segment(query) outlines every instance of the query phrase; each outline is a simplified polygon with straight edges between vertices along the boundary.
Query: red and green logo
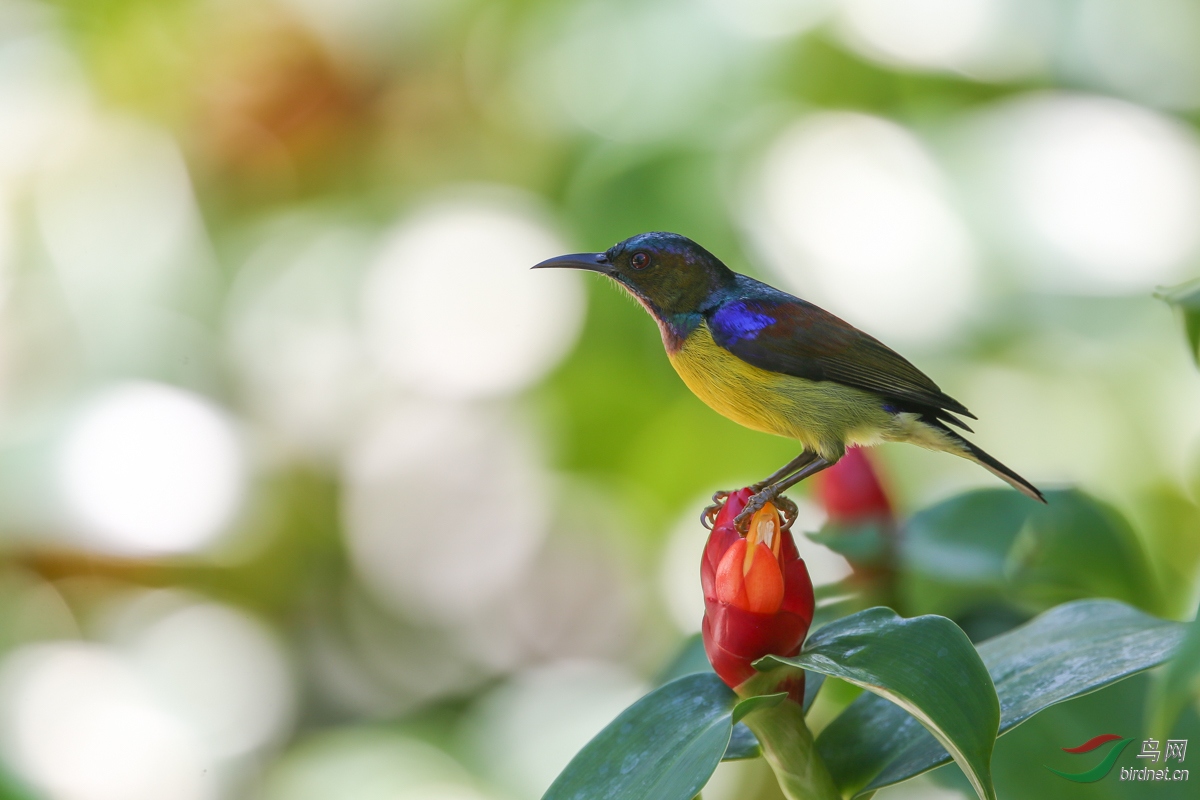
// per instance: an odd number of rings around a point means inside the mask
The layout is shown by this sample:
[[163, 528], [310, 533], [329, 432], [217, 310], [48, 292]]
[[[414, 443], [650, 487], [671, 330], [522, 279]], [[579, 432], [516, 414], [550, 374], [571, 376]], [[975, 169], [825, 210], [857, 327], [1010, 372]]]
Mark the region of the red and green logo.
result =
[[1086, 783], [1098, 781], [1110, 772], [1121, 753], [1132, 740], [1115, 734], [1103, 734], [1093, 738], [1081, 745], [1070, 748], [1062, 748], [1066, 753], [1079, 754], [1089, 753], [1103, 747], [1111, 742], [1117, 742], [1111, 748], [1103, 760], [1094, 767], [1081, 773], [1067, 773], [1045, 765], [1047, 769], [1064, 778], [1079, 783]]

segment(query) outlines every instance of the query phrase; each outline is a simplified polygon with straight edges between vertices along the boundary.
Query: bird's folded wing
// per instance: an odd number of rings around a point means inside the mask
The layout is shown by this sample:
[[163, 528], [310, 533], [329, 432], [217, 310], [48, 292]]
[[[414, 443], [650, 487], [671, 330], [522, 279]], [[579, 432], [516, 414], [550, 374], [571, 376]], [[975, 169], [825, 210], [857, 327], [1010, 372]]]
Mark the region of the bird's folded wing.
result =
[[725, 303], [706, 316], [715, 343], [743, 360], [762, 369], [817, 381], [832, 381], [874, 392], [894, 400], [933, 410], [948, 411], [975, 418], [962, 404], [942, 392], [934, 382], [904, 358], [880, 342], [826, 311], [797, 298], [782, 300], [740, 300]]

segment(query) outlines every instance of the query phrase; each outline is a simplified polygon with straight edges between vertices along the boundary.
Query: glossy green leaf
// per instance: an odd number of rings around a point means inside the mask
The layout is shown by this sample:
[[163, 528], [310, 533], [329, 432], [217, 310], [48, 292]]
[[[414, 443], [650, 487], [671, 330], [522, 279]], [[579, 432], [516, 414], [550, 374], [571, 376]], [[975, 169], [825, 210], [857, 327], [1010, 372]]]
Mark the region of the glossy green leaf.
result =
[[[1000, 701], [1000, 734], [1005, 733], [1047, 707], [1090, 692], [1166, 661], [1181, 641], [1185, 625], [1152, 617], [1115, 600], [1082, 600], [1056, 607], [1022, 626], [979, 645], [979, 653], [990, 674]], [[823, 731], [816, 744], [841, 790], [866, 793], [901, 781], [950, 761], [949, 753], [914, 718], [895, 706], [865, 693]]]
[[806, 673], [805, 690], [803, 701], [803, 709], [806, 714], [809, 711], [824, 681], [825, 676], [823, 674], [810, 671]]
[[548, 789], [542, 800], [692, 800], [701, 790], [725, 754], [733, 729], [732, 713], [739, 699], [714, 673], [698, 673], [681, 678], [649, 693], [623, 712], [580, 751]]
[[917, 513], [906, 523], [901, 543], [901, 590], [907, 607], [915, 613], [938, 613], [955, 616], [973, 607], [1004, 599], [1007, 582], [1005, 567], [1009, 551], [1026, 520], [1039, 504], [1011, 489], [989, 489], [964, 493]]
[[751, 730], [742, 721], [734, 725], [729, 743], [722, 758], [723, 761], [734, 761], [758, 758], [762, 755], [762, 749], [757, 739]]
[[[905, 620], [886, 608], [873, 608], [831, 623], [810, 637], [800, 655], [794, 658], [767, 657], [756, 664], [757, 668], [798, 667], [832, 676], [860, 686], [895, 705], [902, 719], [911, 713], [951, 752], [981, 798], [995, 798], [989, 763], [1001, 716], [998, 701], [986, 667], [962, 630], [945, 617], [925, 616]], [[839, 788], [860, 792], [874, 775], [862, 774], [855, 785], [839, 780]], [[897, 738], [892, 729], [886, 735]]]
[[[687, 639], [665, 669], [661, 671], [655, 682], [656, 685], [662, 685], [686, 675], [701, 673], [713, 674], [711, 666], [704, 651], [701, 634], [695, 634]], [[762, 756], [762, 750], [755, 736], [743, 722], [736, 722], [723, 760], [730, 761], [752, 759]], [[803, 708], [806, 713], [814, 701], [824, 679], [824, 675], [809, 672], [806, 676]]]
[[1116, 509], [1077, 490], [1046, 492], [1048, 504], [1031, 512], [1013, 543], [1005, 563], [1005, 572], [1013, 601], [1038, 612], [1057, 604], [1087, 597], [1106, 597], [1119, 600], [1152, 612], [1159, 610], [1158, 591], [1140, 542], [1132, 527]]
[[1009, 626], [1060, 603], [1091, 597], [1111, 597], [1156, 613], [1162, 610], [1159, 593], [1138, 535], [1116, 509], [1075, 489], [1046, 492], [1047, 505], [1038, 504], [1009, 489], [967, 492], [916, 514], [907, 525], [901, 551], [901, 592], [908, 608], [917, 613], [940, 613], [956, 618], [976, 639], [994, 636], [996, 625], [974, 626], [972, 616], [990, 614], [1007, 620]]
[[[1141, 725], [1148, 695], [1156, 669], [1121, 680], [1086, 695], [1052, 706], [1035, 715], [999, 739], [993, 758], [993, 767], [999, 792], [1016, 800], [1191, 800], [1197, 800], [1195, 769], [1189, 782], [1157, 783], [1149, 787], [1145, 782], [1120, 780], [1121, 766], [1142, 767], [1147, 761], [1137, 758], [1142, 739], [1154, 735]], [[1126, 749], [1109, 776], [1095, 784], [1072, 786], [1045, 767], [1080, 773], [1105, 756], [1102, 750], [1079, 756], [1063, 752], [1061, 748], [1078, 746], [1103, 732], [1135, 738], [1135, 743]], [[1200, 739], [1200, 718], [1192, 708], [1187, 708], [1181, 718], [1172, 738], [1190, 738], [1188, 761], [1181, 765], [1185, 768], [1194, 757], [1190, 751]], [[957, 777], [955, 768], [949, 765], [927, 775], [941, 784], [949, 784]]]
[[772, 708], [787, 699], [787, 691], [773, 694], [755, 696], [743, 700], [736, 705], [732, 713], [732, 718], [735, 723], [739, 722], [749, 714], [762, 709]]
[[[734, 714], [735, 726], [734, 733], [724, 760], [736, 760], [763, 755], [763, 748], [750, 726], [740, 720], [756, 707], [760, 698], [771, 698], [772, 702], [783, 695], [777, 694], [764, 694], [748, 699], [739, 705]], [[807, 715], [824, 683], [825, 676], [820, 673], [804, 670], [804, 696], [799, 710], [802, 715]], [[755, 687], [747, 686], [750, 691], [770, 692], [777, 684], [777, 675], [759, 675], [762, 680], [761, 684]], [[743, 749], [748, 745], [752, 745], [753, 751]]]

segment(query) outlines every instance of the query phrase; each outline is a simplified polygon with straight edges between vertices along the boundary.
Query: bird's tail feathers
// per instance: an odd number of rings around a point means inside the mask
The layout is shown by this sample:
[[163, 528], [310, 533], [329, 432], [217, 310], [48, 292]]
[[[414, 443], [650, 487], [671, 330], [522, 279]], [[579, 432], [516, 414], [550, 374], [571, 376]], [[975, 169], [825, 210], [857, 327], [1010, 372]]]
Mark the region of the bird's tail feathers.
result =
[[1027, 496], [1043, 503], [1047, 502], [1041, 491], [1014, 471], [986, 452], [953, 431], [939, 420], [925, 417], [923, 422], [937, 428], [958, 447], [957, 454], [982, 466]]

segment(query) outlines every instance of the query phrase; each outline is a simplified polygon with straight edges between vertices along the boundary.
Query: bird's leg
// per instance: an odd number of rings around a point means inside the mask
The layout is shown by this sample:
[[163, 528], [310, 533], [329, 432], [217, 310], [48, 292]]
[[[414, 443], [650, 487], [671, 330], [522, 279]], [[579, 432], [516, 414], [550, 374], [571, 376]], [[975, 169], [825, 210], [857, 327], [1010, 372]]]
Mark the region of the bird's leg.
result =
[[[751, 497], [744, 509], [735, 519], [735, 527], [744, 533], [748, 528], [751, 517], [769, 502], [779, 503], [780, 495], [789, 488], [836, 463], [837, 459], [829, 460], [820, 456], [814, 456], [811, 462], [807, 464], [790, 476], [774, 482]], [[791, 523], [795, 521], [795, 504], [788, 500], [787, 504], [792, 512], [791, 518], [786, 521], [785, 528], [790, 528]]]
[[[787, 477], [816, 460], [818, 454], [806, 450], [765, 479], [749, 487], [757, 494], [769, 486]], [[775, 501], [784, 516], [784, 527], [789, 530], [798, 515], [798, 509], [795, 503], [784, 497], [777, 497]]]
[[781, 468], [760, 482], [754, 484], [750, 487], [756, 494], [769, 486], [791, 475], [817, 458], [817, 453], [805, 450]]
[[[752, 484], [749, 488], [757, 494], [770, 485], [787, 477], [816, 459], [817, 455], [810, 451], [805, 451], [762, 481]], [[701, 518], [702, 525], [706, 528], [712, 530], [717, 515], [731, 493], [727, 491], [717, 491], [712, 498], [713, 502], [702, 511]], [[789, 508], [785, 509], [785, 513], [790, 513], [790, 522], [794, 521], [797, 511], [794, 503], [787, 501]]]

